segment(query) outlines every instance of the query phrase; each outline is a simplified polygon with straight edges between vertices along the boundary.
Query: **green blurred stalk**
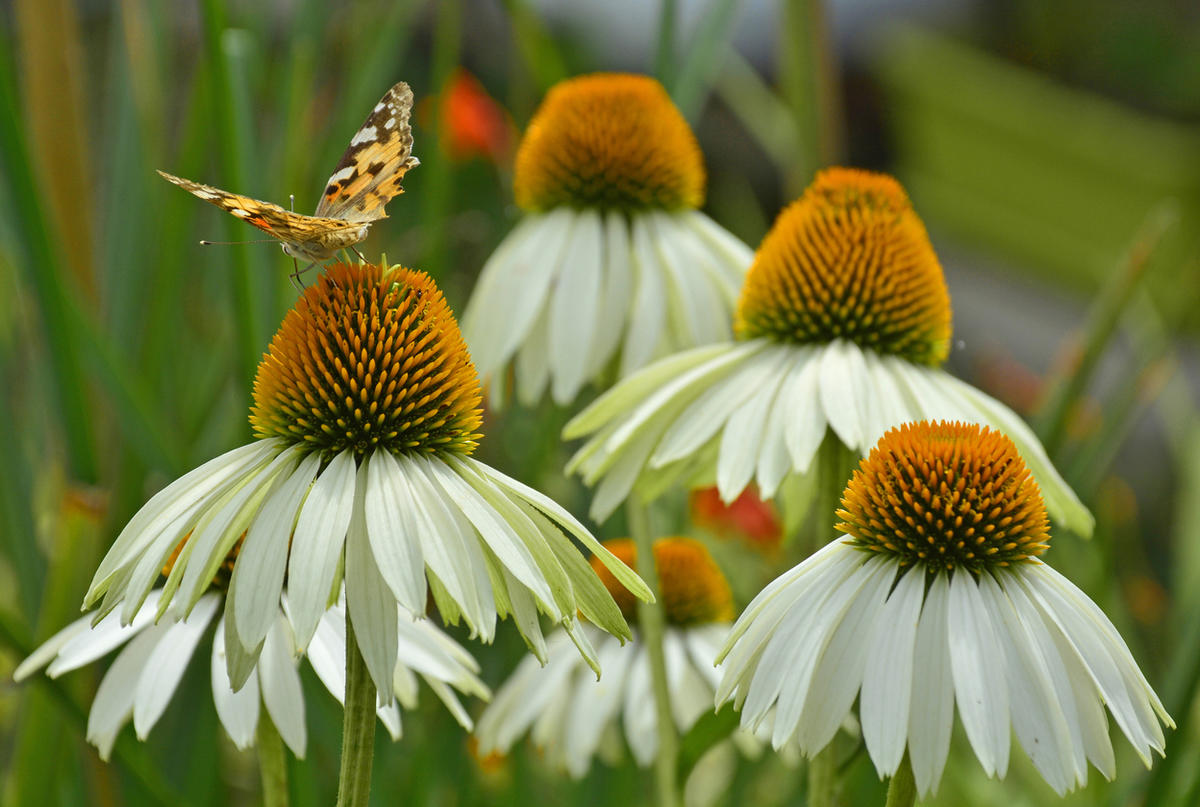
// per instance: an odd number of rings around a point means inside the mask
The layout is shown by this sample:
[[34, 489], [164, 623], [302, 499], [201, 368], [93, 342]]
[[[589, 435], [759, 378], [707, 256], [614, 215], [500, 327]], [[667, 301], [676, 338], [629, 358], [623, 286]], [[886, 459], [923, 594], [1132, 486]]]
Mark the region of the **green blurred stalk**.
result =
[[[254, 134], [248, 92], [253, 83], [247, 64], [248, 52], [251, 46], [246, 34], [227, 29], [223, 2], [219, 0], [203, 0], [200, 7], [206, 66], [212, 77], [209, 114], [215, 125], [216, 141], [213, 146], [222, 164], [221, 182], [244, 193], [253, 188], [250, 167], [253, 163]], [[271, 278], [263, 254], [239, 247], [232, 250], [231, 257], [234, 268], [233, 291], [241, 384], [246, 393], [251, 389], [258, 362], [270, 336]], [[234, 218], [226, 224], [231, 240], [247, 237], [243, 225]]]
[[677, 781], [686, 782], [692, 771], [703, 756], [717, 744], [728, 738], [740, 725], [740, 716], [731, 703], [727, 703], [718, 710], [706, 712], [699, 717], [696, 722], [680, 739]]
[[518, 50], [542, 93], [568, 75], [567, 65], [553, 38], [546, 30], [536, 13], [530, 9], [524, 0], [503, 0], [503, 4], [509, 16]]
[[263, 709], [260, 713], [256, 734], [255, 745], [259, 768], [264, 807], [288, 807], [289, 802], [286, 758], [282, 740], [267, 710]]
[[[431, 156], [422, 165], [421, 187], [424, 201], [422, 222], [424, 238], [423, 263], [422, 269], [436, 279], [444, 277], [448, 262], [447, 225], [453, 201], [452, 167], [439, 136], [436, 146], [427, 153]], [[462, 5], [460, 0], [444, 0], [436, 6], [437, 14], [432, 52], [432, 67], [431, 86], [436, 89], [438, 107], [444, 103], [450, 80], [458, 63], [461, 40]], [[435, 132], [440, 126], [440, 108], [435, 110]]]
[[1094, 303], [1078, 346], [1066, 369], [1048, 383], [1048, 392], [1035, 425], [1048, 454], [1053, 458], [1057, 456], [1064, 444], [1070, 414], [1089, 384], [1096, 367], [1116, 332], [1118, 324], [1145, 276], [1152, 255], [1165, 234], [1179, 219], [1178, 206], [1172, 201], [1166, 201], [1153, 208], [1142, 223], [1126, 256], [1108, 283], [1104, 285]]
[[82, 339], [68, 313], [71, 281], [64, 273], [61, 253], [51, 234], [41, 188], [35, 178], [22, 124], [24, 116], [17, 100], [11, 54], [0, 54], [0, 180], [13, 203], [12, 208], [16, 215], [15, 231], [23, 234], [19, 261], [25, 281], [32, 290], [37, 303], [48, 355], [50, 380], [63, 427], [63, 434], [70, 472], [75, 479], [93, 483], [98, 477], [95, 430], [95, 408], [87, 388], [81, 354]]
[[666, 86], [672, 86], [675, 54], [675, 32], [677, 25], [677, 5], [675, 0], [660, 0], [660, 5], [655, 63], [655, 72], [659, 80]]
[[907, 751], [896, 772], [889, 782], [886, 804], [886, 807], [911, 807], [915, 802], [917, 793], [914, 776], [908, 756]]
[[717, 74], [721, 72], [731, 49], [728, 44], [733, 32], [735, 13], [738, 8], [737, 0], [714, 0], [692, 39], [686, 46], [681, 65], [673, 77], [671, 94], [686, 119], [694, 121], [699, 113], [706, 94]]
[[360, 651], [354, 631], [350, 612], [347, 606], [345, 620], [346, 642], [346, 683], [343, 728], [343, 743], [339, 779], [337, 807], [368, 807], [373, 760], [376, 713], [376, 688]]
[[843, 130], [839, 80], [831, 42], [824, 0], [784, 0], [781, 6], [781, 22], [777, 49], [780, 91], [790, 110], [800, 137], [794, 148], [799, 158], [791, 161], [786, 179], [786, 192], [789, 198], [798, 196], [819, 168], [838, 163], [842, 158]]
[[802, 140], [801, 131], [791, 111], [764, 81], [751, 64], [731, 48], [726, 54], [723, 69], [716, 77], [715, 89], [717, 93], [775, 165], [781, 173], [793, 170], [798, 145]]
[[654, 597], [654, 602], [638, 602], [638, 627], [641, 641], [645, 646], [650, 668], [652, 689], [654, 693], [658, 744], [655, 766], [655, 778], [659, 807], [678, 807], [680, 803], [677, 775], [679, 740], [674, 720], [664, 652], [665, 616], [661, 599], [653, 536], [646, 506], [638, 500], [636, 492], [627, 497], [626, 506], [627, 525], [635, 547], [637, 572], [647, 584]]

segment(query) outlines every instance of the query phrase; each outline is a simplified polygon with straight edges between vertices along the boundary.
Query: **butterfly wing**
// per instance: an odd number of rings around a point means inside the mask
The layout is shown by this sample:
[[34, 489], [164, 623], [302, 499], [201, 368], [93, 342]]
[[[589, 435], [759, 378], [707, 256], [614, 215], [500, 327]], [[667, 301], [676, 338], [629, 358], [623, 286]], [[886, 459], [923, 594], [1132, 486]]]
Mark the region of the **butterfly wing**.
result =
[[330, 178], [316, 210], [316, 216], [343, 219], [353, 222], [369, 222], [386, 217], [384, 206], [395, 196], [403, 192], [401, 181], [406, 172], [420, 163], [411, 153], [413, 141], [410, 122], [413, 94], [406, 82], [399, 82], [391, 88], [374, 108], [354, 137]]
[[236, 194], [175, 176], [159, 170], [160, 176], [198, 197], [213, 204], [283, 242], [294, 244], [310, 240], [314, 234], [314, 219], [287, 211], [277, 205]]

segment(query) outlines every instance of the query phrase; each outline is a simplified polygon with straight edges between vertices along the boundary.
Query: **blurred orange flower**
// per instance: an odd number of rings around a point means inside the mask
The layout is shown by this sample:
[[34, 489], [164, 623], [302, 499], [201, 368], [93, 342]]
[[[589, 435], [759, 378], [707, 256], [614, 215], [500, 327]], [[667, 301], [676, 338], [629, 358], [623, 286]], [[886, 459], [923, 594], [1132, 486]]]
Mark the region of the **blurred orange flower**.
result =
[[691, 495], [691, 508], [692, 520], [698, 525], [711, 530], [724, 537], [734, 536], [739, 537], [762, 549], [774, 549], [782, 537], [781, 521], [773, 505], [760, 499], [756, 487], [750, 486], [729, 505], [722, 502], [716, 486], [693, 491]]
[[420, 112], [427, 120], [431, 113], [430, 104], [436, 109], [437, 126], [442, 146], [453, 161], [466, 161], [478, 156], [497, 164], [505, 164], [510, 160], [517, 133], [507, 112], [487, 92], [477, 78], [460, 66], [453, 73], [440, 96], [427, 100]]

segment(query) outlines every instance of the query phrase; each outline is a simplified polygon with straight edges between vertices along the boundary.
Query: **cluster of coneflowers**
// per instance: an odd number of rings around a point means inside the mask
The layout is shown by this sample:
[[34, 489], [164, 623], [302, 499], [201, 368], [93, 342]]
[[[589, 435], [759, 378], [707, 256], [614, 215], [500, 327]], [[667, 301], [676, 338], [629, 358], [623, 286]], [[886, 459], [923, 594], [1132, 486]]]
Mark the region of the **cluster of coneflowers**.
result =
[[[421, 676], [468, 731], [473, 721], [454, 693], [490, 697], [470, 654], [425, 618], [429, 612], [490, 642], [499, 618], [511, 617], [530, 652], [477, 721], [481, 752], [507, 751], [525, 732], [573, 777], [626, 748], [641, 766], [655, 765], [659, 802], [677, 805], [676, 740], [704, 715], [731, 700], [743, 727], [713, 747], [687, 791], [689, 804], [712, 800], [741, 749], [772, 747], [817, 758], [840, 730], [857, 730], [879, 774], [891, 777], [898, 804], [935, 791], [947, 760], [955, 713], [987, 775], [1005, 775], [1012, 732], [1048, 783], [1060, 794], [1086, 783], [1089, 763], [1110, 779], [1116, 771], [1104, 707], [1147, 765], [1172, 723], [1111, 622], [1087, 596], [1039, 558], [1049, 546], [1049, 519], [1086, 536], [1093, 522], [1026, 425], [1002, 404], [939, 369], [951, 346], [951, 305], [938, 259], [903, 189], [889, 177], [852, 169], [827, 169], [778, 219], [756, 254], [702, 213], [706, 176], [696, 139], [660, 84], [646, 77], [595, 74], [555, 86], [529, 125], [517, 156], [513, 190], [525, 216], [484, 267], [466, 310], [463, 335], [436, 284], [420, 271], [362, 263], [330, 265], [287, 314], [259, 368], [250, 418], [257, 438], [187, 474], [152, 497], [116, 538], [84, 600], [94, 611], [54, 636], [17, 670], [18, 679], [44, 666], [55, 676], [124, 647], [101, 682], [87, 732], [104, 757], [129, 718], [142, 739], [162, 714], [196, 648], [211, 631], [213, 699], [222, 724], [236, 745], [247, 747], [265, 716], [298, 757], [305, 751], [304, 710], [296, 665], [306, 658], [331, 693], [347, 703], [346, 732], [373, 732], [375, 710], [395, 738]], [[661, 525], [668, 512], [649, 512], [663, 492], [714, 485], [728, 503], [753, 484], [798, 524], [805, 509], [830, 505], [814, 492], [846, 481], [822, 455], [862, 458], [836, 509], [812, 517], [842, 533], [767, 586], [738, 616], [729, 585], [703, 544]], [[567, 467], [596, 488], [590, 514], [601, 522], [624, 503], [630, 539], [599, 543], [579, 520], [543, 494], [472, 458], [481, 426], [481, 377], [490, 403], [577, 402], [586, 389], [600, 393], [565, 428], [566, 439], [588, 437]], [[343, 767], [343, 776], [370, 777], [366, 768]]]

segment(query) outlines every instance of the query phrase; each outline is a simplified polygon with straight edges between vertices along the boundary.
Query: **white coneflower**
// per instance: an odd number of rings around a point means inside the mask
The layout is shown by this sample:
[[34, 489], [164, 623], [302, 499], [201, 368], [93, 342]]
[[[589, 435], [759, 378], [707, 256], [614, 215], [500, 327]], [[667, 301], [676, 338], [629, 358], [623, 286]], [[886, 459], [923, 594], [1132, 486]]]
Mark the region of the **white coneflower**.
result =
[[[212, 624], [211, 685], [218, 718], [236, 747], [244, 750], [254, 743], [262, 703], [280, 736], [297, 757], [304, 758], [306, 745], [305, 709], [292, 631], [285, 617], [286, 599], [269, 627], [260, 652], [242, 686], [235, 692], [227, 669], [226, 630], [229, 614], [224, 608], [228, 572], [226, 568], [184, 621], [154, 620], [162, 589], [153, 589], [130, 624], [122, 625], [116, 612], [94, 624], [89, 614], [60, 630], [19, 666], [13, 676], [18, 682], [48, 665], [47, 674], [53, 678], [84, 666], [126, 644], [103, 677], [89, 713], [86, 739], [96, 746], [102, 759], [107, 759], [120, 730], [132, 718], [138, 738], [144, 740], [160, 718], [179, 685], [192, 656]], [[398, 643], [393, 675], [397, 702], [379, 706], [377, 714], [395, 740], [401, 735], [400, 705], [412, 709], [416, 704], [418, 674], [429, 685], [463, 727], [470, 731], [472, 722], [453, 690], [485, 698], [491, 693], [477, 676], [479, 666], [470, 654], [426, 620], [417, 621], [403, 612], [398, 619]], [[341, 702], [345, 686], [345, 610], [339, 603], [323, 615], [308, 647], [307, 657], [327, 689]]]
[[540, 399], [547, 387], [556, 403], [568, 404], [585, 384], [603, 374], [612, 363], [623, 376], [665, 353], [730, 338], [729, 316], [753, 251], [698, 210], [704, 199], [705, 173], [701, 152], [690, 128], [661, 85], [649, 76], [598, 74], [566, 80], [551, 89], [529, 125], [517, 155], [514, 180], [515, 200], [527, 215], [485, 264], [463, 319], [464, 333], [492, 403], [501, 404], [506, 394], [508, 366], [513, 364], [517, 397], [528, 404]]
[[1093, 518], [1058, 474], [1032, 431], [1005, 405], [939, 369], [949, 350], [951, 330], [950, 302], [941, 268], [922, 224], [900, 185], [889, 176], [836, 167], [821, 172], [801, 198], [782, 212], [760, 246], [739, 300], [735, 323], [736, 341], [698, 348], [663, 359], [616, 385], [568, 424], [564, 437], [592, 435], [567, 467], [598, 486], [591, 513], [602, 520], [637, 487], [646, 499], [678, 479], [697, 485], [716, 484], [724, 501], [733, 501], [753, 479], [765, 499], [780, 494], [786, 510], [791, 491], [815, 483], [813, 459], [828, 430], [847, 448], [861, 456], [891, 427], [920, 419], [951, 419], [990, 424], [1012, 437], [1041, 485], [1051, 517], [1079, 534], [1091, 534]]
[[497, 616], [512, 615], [534, 654], [545, 657], [538, 612], [564, 627], [594, 666], [594, 651], [578, 627], [577, 613], [614, 635], [628, 636], [628, 628], [613, 601], [565, 532], [591, 549], [640, 597], [650, 596], [639, 577], [605, 551], [578, 521], [547, 497], [471, 458], [480, 421], [480, 385], [455, 321], [435, 283], [423, 273], [399, 268], [340, 264], [329, 267], [286, 316], [258, 370], [251, 421], [259, 439], [210, 461], [160, 491], [132, 518], [101, 563], [84, 603], [88, 607], [102, 598], [97, 619], [120, 607], [121, 622], [129, 623], [140, 610], [171, 551], [187, 536], [163, 587], [155, 613], [181, 619], [194, 609], [232, 546], [246, 535], [231, 577], [225, 636], [235, 690], [248, 667], [235, 659], [253, 658], [275, 620], [286, 575], [290, 623], [298, 650], [304, 651], [344, 579], [347, 604], [365, 663], [384, 703], [391, 701], [399, 632], [398, 604], [414, 614], [424, 614], [430, 589], [443, 617], [491, 640]]
[[1011, 440], [999, 432], [969, 424], [921, 422], [889, 431], [861, 464], [844, 492], [840, 537], [767, 586], [741, 614], [726, 645], [718, 704], [734, 698], [744, 727], [769, 727], [776, 748], [793, 743], [812, 757], [830, 741], [856, 701], [866, 747], [880, 775], [895, 775], [906, 751], [921, 794], [935, 791], [947, 759], [955, 707], [973, 750], [988, 776], [1006, 774], [1012, 732], [1050, 786], [1060, 794], [1086, 783], [1088, 761], [1110, 780], [1116, 772], [1104, 705], [1147, 766], [1166, 742], [1159, 721], [1174, 726], [1112, 623], [1083, 592], [1037, 557], [1048, 547], [1048, 520], [1039, 489]]
[[[618, 756], [622, 734], [636, 762], [645, 768], [655, 761], [659, 739], [648, 651], [638, 637], [636, 603], [605, 568], [595, 566], [629, 621], [636, 625], [632, 645], [622, 648], [616, 640], [590, 628], [596, 638], [604, 676], [598, 679], [580, 660], [564, 633], [555, 634], [548, 639], [549, 660], [544, 668], [530, 657], [523, 660], [478, 720], [479, 755], [507, 751], [526, 732], [551, 763], [578, 779], [588, 772], [595, 755], [610, 760]], [[660, 597], [667, 623], [663, 643], [674, 720], [679, 731], [687, 732], [701, 715], [710, 712], [719, 676], [713, 665], [735, 613], [729, 584], [704, 546], [691, 538], [660, 538], [654, 545]], [[636, 550], [631, 540], [605, 541], [605, 546], [633, 568]], [[726, 766], [734, 760], [722, 748], [700, 766]], [[737, 734], [740, 742], [750, 741], [747, 735]]]

